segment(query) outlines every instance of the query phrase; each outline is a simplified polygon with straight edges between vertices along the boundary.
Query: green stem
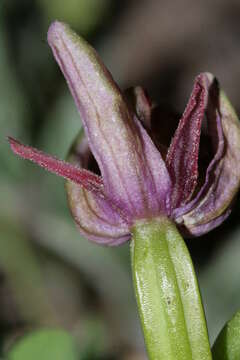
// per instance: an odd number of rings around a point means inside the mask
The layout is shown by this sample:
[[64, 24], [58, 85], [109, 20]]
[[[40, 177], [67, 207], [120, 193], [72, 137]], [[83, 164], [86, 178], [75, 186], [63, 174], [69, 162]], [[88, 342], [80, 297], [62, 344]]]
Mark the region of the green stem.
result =
[[189, 252], [175, 225], [169, 219], [164, 218], [148, 221], [138, 221], [132, 229], [131, 253], [133, 278], [138, 306], [149, 359], [160, 360], [208, 360], [212, 359], [204, 313], [197, 281]]

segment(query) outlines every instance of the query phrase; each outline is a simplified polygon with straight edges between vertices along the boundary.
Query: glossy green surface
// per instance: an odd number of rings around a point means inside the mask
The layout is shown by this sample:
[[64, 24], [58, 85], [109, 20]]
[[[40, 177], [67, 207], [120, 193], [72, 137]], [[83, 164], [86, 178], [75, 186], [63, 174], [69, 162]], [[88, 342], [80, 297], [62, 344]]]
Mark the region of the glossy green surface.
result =
[[213, 349], [213, 360], [240, 360], [240, 312], [239, 310], [229, 322], [228, 322], [220, 333], [217, 339], [214, 344]]
[[166, 218], [149, 221], [138, 221], [132, 230], [132, 236], [131, 249], [133, 278], [142, 326], [149, 359], [163, 360], [206, 360], [212, 358], [209, 343], [203, 308], [196, 278], [191, 259], [184, 241], [173, 223]]

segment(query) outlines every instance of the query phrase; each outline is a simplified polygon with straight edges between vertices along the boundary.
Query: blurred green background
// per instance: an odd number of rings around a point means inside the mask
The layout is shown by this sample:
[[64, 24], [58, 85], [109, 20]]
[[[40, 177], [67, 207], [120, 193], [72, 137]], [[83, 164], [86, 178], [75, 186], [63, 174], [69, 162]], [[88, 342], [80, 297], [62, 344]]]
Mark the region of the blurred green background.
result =
[[[121, 0], [0, 0], [0, 7], [0, 203], [0, 355], [6, 353], [16, 339], [34, 329], [45, 327], [61, 328], [69, 331], [77, 341], [82, 359], [145, 359], [142, 335], [140, 329], [132, 287], [128, 244], [118, 248], [104, 248], [90, 243], [80, 236], [68, 211], [62, 179], [49, 174], [30, 163], [17, 159], [11, 152], [6, 140], [6, 135], [12, 135], [27, 143], [63, 158], [81, 125], [74, 103], [46, 42], [46, 34], [50, 22], [56, 19], [67, 22], [90, 42], [94, 45], [122, 88], [134, 85], [143, 85], [156, 102], [169, 105], [182, 113], [194, 79], [199, 72], [207, 70], [215, 74], [240, 115], [239, 85], [240, 81], [239, 63], [240, 59], [240, 4], [238, 0], [218, 0], [195, 2], [188, 0], [177, 1], [158, 0]], [[224, 324], [240, 306], [240, 224], [239, 220], [240, 202], [238, 197], [232, 216], [220, 228], [201, 238], [187, 240], [198, 274], [206, 311], [211, 343]]]

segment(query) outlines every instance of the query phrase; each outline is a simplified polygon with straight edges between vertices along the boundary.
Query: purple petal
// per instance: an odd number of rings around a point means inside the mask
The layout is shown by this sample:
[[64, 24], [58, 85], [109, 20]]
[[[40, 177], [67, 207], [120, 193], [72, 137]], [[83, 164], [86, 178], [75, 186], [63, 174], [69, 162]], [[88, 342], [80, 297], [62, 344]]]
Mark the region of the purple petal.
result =
[[67, 81], [80, 113], [86, 135], [92, 152], [99, 166], [104, 183], [105, 192], [117, 206], [134, 218], [148, 215], [160, 208], [162, 212], [166, 211], [165, 204], [170, 185], [168, 173], [163, 160], [149, 137], [141, 128], [137, 121], [133, 121], [133, 114], [129, 109], [118, 87], [94, 50], [84, 40], [80, 38], [67, 26], [56, 21], [50, 28], [48, 34], [48, 41], [53, 51], [55, 57]]
[[198, 175], [198, 159], [200, 139], [202, 122], [206, 105], [206, 90], [204, 84], [204, 78], [201, 73], [196, 79], [193, 90], [186, 108], [173, 138], [166, 157], [166, 163], [173, 183], [173, 187], [171, 199], [171, 203], [172, 209], [184, 204], [190, 199], [196, 187]]
[[105, 245], [118, 245], [123, 243], [130, 239], [130, 231], [128, 225], [124, 221], [124, 219], [119, 216], [118, 212], [113, 211], [111, 204], [104, 200], [99, 198], [93, 193], [86, 191], [82, 188], [71, 182], [67, 182], [66, 185], [69, 206], [73, 217], [78, 227], [81, 234], [90, 240]]
[[[214, 229], [223, 223], [228, 217], [231, 213], [231, 208], [229, 208], [222, 214], [218, 217], [213, 219], [207, 223], [203, 223], [198, 225], [194, 223], [192, 224], [188, 223], [188, 225], [186, 228], [185, 223], [182, 229], [182, 233], [187, 237], [197, 237], [209, 232], [210, 231]], [[181, 227], [180, 225], [180, 229], [181, 231]]]
[[[188, 205], [175, 210], [175, 218], [178, 223], [183, 223], [186, 228], [193, 234], [202, 234], [215, 224], [214, 227], [220, 223], [227, 217], [230, 212], [233, 200], [240, 186], [240, 124], [236, 114], [230, 104], [224, 93], [219, 90], [216, 80], [211, 74], [204, 74], [208, 84], [209, 92], [208, 96], [207, 119], [209, 125], [209, 129], [213, 144], [216, 149], [216, 153], [207, 170], [205, 182], [198, 195]], [[218, 130], [213, 132], [214, 127]]]
[[[95, 194], [85, 190], [73, 182], [67, 181], [66, 186], [69, 206], [74, 219], [81, 233], [87, 238], [100, 244], [111, 245], [118, 245], [126, 241], [130, 238], [130, 233], [127, 218], [115, 205], [105, 197], [100, 197]], [[81, 167], [88, 167], [91, 163], [91, 154], [86, 137], [82, 131], [71, 149], [68, 159], [71, 163], [76, 164]]]

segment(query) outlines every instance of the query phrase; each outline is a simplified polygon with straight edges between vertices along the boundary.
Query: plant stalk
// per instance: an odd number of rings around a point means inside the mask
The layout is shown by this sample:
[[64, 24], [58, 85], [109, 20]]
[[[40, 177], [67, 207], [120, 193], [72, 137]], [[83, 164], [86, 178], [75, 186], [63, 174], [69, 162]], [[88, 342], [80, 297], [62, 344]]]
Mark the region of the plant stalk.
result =
[[131, 254], [133, 279], [140, 317], [149, 359], [154, 360], [208, 360], [212, 359], [203, 307], [196, 277], [190, 255], [184, 241], [173, 222], [165, 218], [153, 219], [155, 220], [138, 221], [132, 229]]

